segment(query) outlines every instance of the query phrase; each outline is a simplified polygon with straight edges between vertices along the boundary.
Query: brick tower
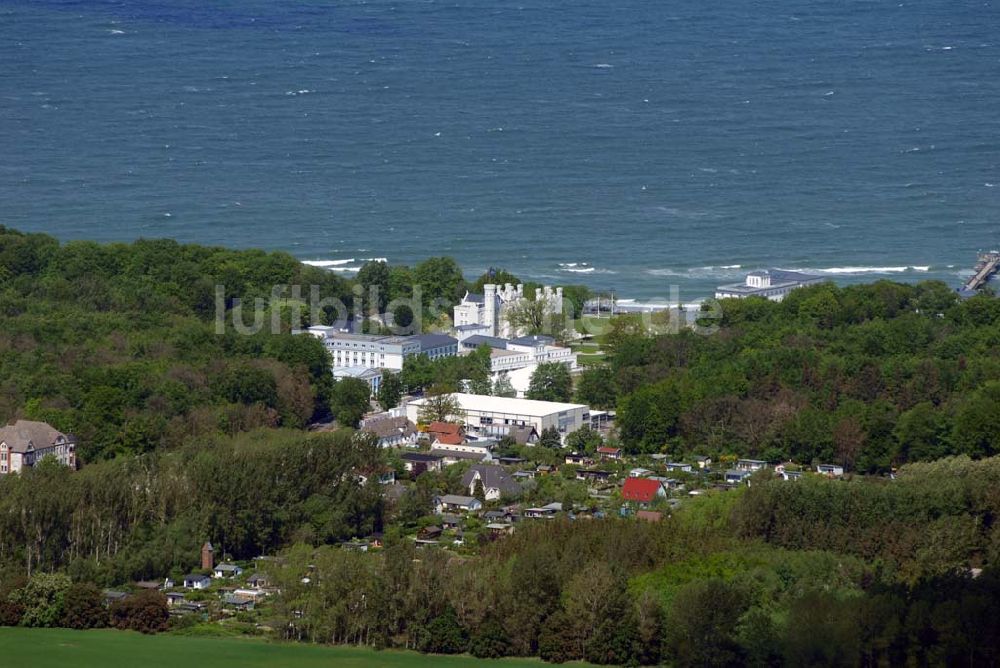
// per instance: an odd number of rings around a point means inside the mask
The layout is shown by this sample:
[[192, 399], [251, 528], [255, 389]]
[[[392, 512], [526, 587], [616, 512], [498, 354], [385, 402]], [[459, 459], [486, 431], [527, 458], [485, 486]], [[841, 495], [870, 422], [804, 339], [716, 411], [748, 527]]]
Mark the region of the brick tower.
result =
[[201, 554], [201, 569], [211, 571], [214, 567], [214, 548], [210, 542], [206, 542], [202, 547]]

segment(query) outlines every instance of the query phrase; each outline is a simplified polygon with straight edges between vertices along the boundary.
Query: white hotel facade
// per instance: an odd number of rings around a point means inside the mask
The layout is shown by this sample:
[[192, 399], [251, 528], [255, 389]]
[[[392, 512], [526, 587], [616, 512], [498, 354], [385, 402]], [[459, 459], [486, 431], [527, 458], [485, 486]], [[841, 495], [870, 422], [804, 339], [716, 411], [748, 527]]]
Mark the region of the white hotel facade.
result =
[[457, 355], [459, 342], [453, 337], [437, 334], [405, 336], [354, 334], [342, 331], [334, 327], [324, 326], [312, 326], [305, 331], [320, 339], [332, 356], [334, 368], [353, 368], [362, 367], [398, 371], [402, 370], [404, 360], [408, 357], [426, 353], [430, 359]]

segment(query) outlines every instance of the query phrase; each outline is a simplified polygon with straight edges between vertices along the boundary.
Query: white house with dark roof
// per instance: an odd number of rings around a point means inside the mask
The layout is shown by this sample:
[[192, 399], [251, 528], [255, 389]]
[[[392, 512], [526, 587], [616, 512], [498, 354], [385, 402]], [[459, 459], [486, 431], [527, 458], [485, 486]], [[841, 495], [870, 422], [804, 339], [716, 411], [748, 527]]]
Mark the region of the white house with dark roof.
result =
[[434, 498], [435, 511], [438, 515], [449, 511], [470, 512], [475, 512], [482, 509], [482, 502], [473, 497], [458, 495], [447, 494]]
[[816, 469], [817, 473], [831, 477], [840, 477], [844, 475], [844, 467], [839, 465], [829, 464], [817, 464]]
[[75, 451], [76, 443], [75, 437], [62, 433], [46, 423], [36, 421], [19, 420], [0, 428], [0, 474], [16, 473], [33, 466], [45, 457], [52, 456], [62, 464], [74, 469], [77, 463]]
[[478, 483], [482, 484], [484, 496], [487, 501], [497, 500], [504, 496], [515, 496], [522, 490], [516, 480], [509, 476], [507, 472], [503, 467], [495, 465], [472, 465], [462, 477], [462, 485], [469, 490], [469, 495], [474, 495]]
[[407, 472], [419, 474], [425, 471], [441, 471], [443, 456], [419, 452], [406, 452], [401, 457], [404, 468]]
[[243, 573], [243, 569], [235, 564], [223, 563], [216, 566], [213, 570], [213, 577], [218, 578], [231, 578], [239, 576]]
[[205, 575], [197, 574], [184, 575], [183, 582], [183, 587], [189, 589], [194, 589], [196, 590], [205, 589], [211, 586], [211, 579]]
[[740, 470], [753, 472], [770, 467], [768, 461], [743, 458], [738, 460], [737, 460], [735, 468]]
[[378, 438], [378, 442], [381, 447], [411, 447], [417, 445], [418, 435], [415, 424], [411, 422], [404, 416], [394, 417], [385, 413], [375, 418], [363, 420], [361, 426], [361, 431], [372, 433]]

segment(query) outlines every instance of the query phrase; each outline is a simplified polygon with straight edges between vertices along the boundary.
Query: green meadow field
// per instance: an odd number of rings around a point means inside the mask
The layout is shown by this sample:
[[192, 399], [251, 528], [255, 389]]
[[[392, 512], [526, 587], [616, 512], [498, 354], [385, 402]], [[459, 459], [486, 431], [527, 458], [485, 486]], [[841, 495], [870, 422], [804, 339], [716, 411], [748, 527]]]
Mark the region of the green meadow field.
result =
[[77, 631], [62, 629], [32, 629], [0, 627], [0, 665], [21, 668], [222, 668], [314, 668], [334, 666], [338, 668], [406, 668], [431, 665], [445, 668], [490, 665], [500, 668], [539, 668], [544, 663], [530, 659], [509, 659], [486, 661], [467, 656], [428, 656], [413, 652], [391, 651], [378, 652], [365, 648], [317, 646], [291, 643], [275, 643], [253, 639], [192, 637], [165, 634], [152, 636], [112, 630]]

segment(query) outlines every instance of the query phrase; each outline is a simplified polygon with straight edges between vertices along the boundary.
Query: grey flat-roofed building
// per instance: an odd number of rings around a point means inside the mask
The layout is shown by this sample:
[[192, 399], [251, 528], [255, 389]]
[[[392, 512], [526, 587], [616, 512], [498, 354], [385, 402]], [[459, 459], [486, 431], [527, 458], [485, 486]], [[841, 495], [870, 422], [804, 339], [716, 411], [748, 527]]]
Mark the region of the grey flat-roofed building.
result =
[[551, 345], [555, 343], [555, 338], [547, 335], [528, 335], [511, 339], [509, 343], [521, 346], [533, 347], [540, 346]]
[[507, 340], [502, 338], [483, 335], [474, 335], [464, 339], [461, 343], [463, 350], [475, 350], [480, 346], [485, 344], [491, 348], [503, 350], [507, 349]]
[[420, 353], [425, 354], [432, 359], [457, 355], [458, 351], [458, 341], [453, 337], [441, 334], [424, 334], [413, 337], [420, 343]]

